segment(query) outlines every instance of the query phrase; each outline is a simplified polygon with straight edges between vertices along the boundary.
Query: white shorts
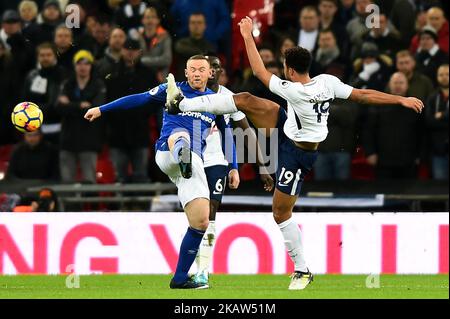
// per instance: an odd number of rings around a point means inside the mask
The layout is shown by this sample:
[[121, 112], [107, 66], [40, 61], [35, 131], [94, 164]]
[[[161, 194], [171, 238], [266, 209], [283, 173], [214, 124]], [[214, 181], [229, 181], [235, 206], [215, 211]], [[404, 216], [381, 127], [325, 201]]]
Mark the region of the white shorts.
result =
[[188, 179], [183, 178], [180, 171], [179, 166], [169, 151], [160, 151], [158, 150], [155, 157], [156, 162], [159, 167], [170, 179], [178, 188], [178, 197], [183, 207], [183, 208], [194, 199], [201, 198], [209, 199], [209, 188], [202, 160], [196, 153], [192, 152], [192, 177]]

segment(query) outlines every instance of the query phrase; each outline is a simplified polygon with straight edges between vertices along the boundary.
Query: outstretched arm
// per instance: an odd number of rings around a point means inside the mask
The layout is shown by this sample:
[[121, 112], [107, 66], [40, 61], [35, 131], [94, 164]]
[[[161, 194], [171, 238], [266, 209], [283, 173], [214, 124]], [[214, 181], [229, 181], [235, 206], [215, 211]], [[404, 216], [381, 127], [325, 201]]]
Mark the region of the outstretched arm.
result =
[[266, 87], [269, 87], [269, 83], [272, 75], [266, 68], [260, 56], [258, 51], [252, 34], [253, 24], [252, 19], [248, 17], [243, 18], [239, 24], [240, 27], [240, 31], [245, 43], [247, 53], [253, 73], [259, 80], [261, 80]]
[[411, 97], [404, 97], [385, 93], [374, 90], [366, 89], [356, 89], [354, 88], [349, 98], [349, 100], [362, 104], [385, 105], [394, 104], [398, 104], [408, 108], [412, 109], [418, 113], [421, 113], [424, 106], [423, 102], [417, 98]]

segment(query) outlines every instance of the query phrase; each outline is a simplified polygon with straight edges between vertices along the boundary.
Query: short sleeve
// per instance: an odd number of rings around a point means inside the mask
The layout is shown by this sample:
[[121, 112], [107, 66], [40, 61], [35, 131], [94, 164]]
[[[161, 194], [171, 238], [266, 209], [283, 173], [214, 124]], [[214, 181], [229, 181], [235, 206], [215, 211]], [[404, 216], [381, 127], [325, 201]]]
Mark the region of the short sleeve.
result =
[[348, 99], [353, 91], [353, 87], [344, 83], [338, 78], [334, 76], [328, 75], [327, 80], [329, 79], [328, 83], [331, 85], [335, 96], [335, 98], [344, 99]]
[[284, 80], [281, 79], [275, 75], [272, 75], [272, 76], [269, 83], [269, 88], [271, 92], [287, 100], [288, 101], [297, 101], [299, 98], [300, 90], [298, 90], [299, 84]]

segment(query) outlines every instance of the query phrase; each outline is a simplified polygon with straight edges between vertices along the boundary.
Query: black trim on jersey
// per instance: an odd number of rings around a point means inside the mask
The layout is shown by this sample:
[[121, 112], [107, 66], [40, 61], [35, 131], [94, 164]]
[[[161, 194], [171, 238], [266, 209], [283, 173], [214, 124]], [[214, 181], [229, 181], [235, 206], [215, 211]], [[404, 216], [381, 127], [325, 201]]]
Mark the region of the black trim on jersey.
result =
[[301, 122], [299, 117], [295, 111], [296, 110], [293, 110], [295, 115], [295, 118], [298, 130], [301, 130], [302, 128]]

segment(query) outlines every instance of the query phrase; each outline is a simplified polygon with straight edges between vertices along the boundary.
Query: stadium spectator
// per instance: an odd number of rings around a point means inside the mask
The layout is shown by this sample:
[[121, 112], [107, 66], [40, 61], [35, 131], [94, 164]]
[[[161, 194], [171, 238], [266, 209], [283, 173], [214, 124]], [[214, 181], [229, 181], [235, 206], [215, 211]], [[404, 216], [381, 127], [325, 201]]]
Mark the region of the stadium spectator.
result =
[[330, 114], [328, 120], [328, 125], [329, 133], [327, 138], [324, 142], [320, 144], [318, 157], [314, 167], [314, 179], [318, 181], [329, 180], [348, 180], [351, 176], [351, 158], [356, 146], [357, 123], [359, 106], [350, 101], [340, 100], [331, 103]]
[[[362, 39], [363, 42], [373, 42], [378, 46], [380, 53], [388, 56], [394, 58], [396, 53], [401, 49], [401, 37], [400, 33], [396, 30], [389, 26], [389, 20], [385, 14], [381, 14], [375, 17], [375, 19], [379, 19], [379, 27], [374, 27], [363, 34]], [[360, 49], [357, 45], [354, 51]]]
[[445, 63], [448, 63], [449, 58], [447, 54], [439, 48], [437, 35], [435, 31], [432, 27], [427, 26], [420, 31], [419, 43], [419, 47], [416, 56], [417, 66], [419, 70], [431, 79], [432, 79], [435, 85], [437, 84], [436, 79], [437, 70], [439, 66]]
[[14, 131], [13, 127], [10, 123], [10, 115], [15, 102], [19, 94], [16, 89], [20, 84], [17, 77], [17, 72], [10, 53], [5, 47], [2, 41], [0, 41], [0, 118], [0, 146], [2, 145], [13, 144], [14, 138]]
[[206, 54], [214, 51], [215, 49], [214, 45], [205, 38], [206, 22], [205, 15], [201, 13], [193, 13], [189, 18], [189, 28], [190, 36], [182, 39], [178, 40], [175, 45], [175, 51], [178, 55], [177, 64], [177, 78], [184, 78], [184, 71], [186, 64], [187, 60], [192, 56], [200, 54]]
[[186, 0], [175, 0], [170, 10], [171, 15], [176, 24], [174, 32], [177, 38], [187, 37], [191, 33], [190, 24], [191, 16], [195, 13], [203, 13], [206, 22], [205, 39], [216, 48], [218, 47], [221, 40], [228, 35], [231, 29], [231, 22], [230, 13], [225, 1], [225, 0], [206, 1]]
[[378, 47], [373, 43], [368, 42], [362, 45], [361, 57], [355, 60], [353, 64], [354, 68], [354, 73], [353, 78], [350, 83], [353, 87], [359, 88], [372, 89], [383, 91], [391, 73], [392, 61], [389, 57], [379, 54]]
[[140, 0], [128, 0], [123, 2], [117, 10], [115, 16], [115, 21], [117, 25], [124, 29], [128, 36], [130, 36], [134, 38], [138, 38], [139, 29], [142, 23], [142, 18], [147, 7], [147, 2]]
[[397, 70], [403, 73], [407, 77], [408, 81], [408, 86], [409, 88], [407, 94], [409, 96], [413, 96], [418, 98], [425, 102], [434, 89], [432, 81], [428, 77], [424, 75], [420, 72], [416, 70], [416, 62], [413, 55], [407, 50], [404, 50], [397, 53], [396, 58], [396, 64]]
[[73, 34], [72, 29], [67, 28], [65, 25], [62, 25], [57, 27], [55, 31], [54, 43], [56, 47], [57, 53], [57, 57], [58, 65], [64, 69], [67, 76], [73, 72], [73, 58], [77, 50], [76, 46], [74, 45]]
[[108, 46], [108, 39], [110, 35], [112, 27], [111, 22], [107, 16], [100, 16], [102, 17], [97, 17], [97, 21], [93, 29], [92, 35], [87, 33], [80, 39], [79, 47], [92, 53], [96, 60], [103, 58], [106, 50]]
[[409, 47], [411, 39], [414, 36], [416, 28], [416, 21], [412, 18], [417, 16], [419, 19], [421, 10], [418, 6], [418, 1], [402, 0], [395, 0], [392, 7], [390, 15], [390, 19], [392, 23], [400, 33], [401, 37], [400, 43], [401, 49], [405, 49]]
[[[105, 119], [108, 130], [108, 140], [110, 147], [110, 156], [115, 169], [117, 180], [119, 182], [144, 182], [148, 181], [148, 148], [150, 143], [149, 134], [150, 129], [149, 124], [149, 115], [158, 113], [162, 117], [162, 109], [151, 105], [147, 105], [140, 108], [124, 111], [113, 112], [106, 114]], [[143, 92], [158, 84], [154, 73], [140, 62], [142, 54], [140, 43], [136, 40], [128, 39], [123, 47], [120, 61], [116, 66], [110, 78], [106, 81], [107, 89], [107, 100], [112, 101], [124, 96]], [[129, 177], [128, 170], [129, 163], [133, 171]]]
[[81, 49], [74, 57], [75, 74], [64, 83], [61, 94], [58, 101], [57, 108], [62, 117], [62, 123], [60, 149], [60, 169], [62, 181], [66, 183], [72, 183], [76, 181], [77, 173], [77, 163], [80, 166], [83, 182], [96, 183], [96, 172], [97, 154], [101, 150], [103, 139], [103, 125], [102, 121], [92, 124], [85, 121], [83, 117], [87, 110], [94, 106], [103, 104], [105, 102], [106, 90], [103, 82], [99, 79], [91, 76], [92, 66], [94, 62], [94, 56], [89, 52]]
[[76, 7], [77, 8], [74, 7], [77, 12], [79, 12], [79, 20], [80, 24], [79, 27], [70, 29], [72, 30], [74, 44], [77, 46], [79, 42], [88, 31], [87, 24], [87, 19], [88, 19], [86, 10], [83, 5], [83, 1], [71, 1], [71, 5]]
[[313, 6], [306, 6], [300, 11], [299, 18], [299, 25], [300, 27], [296, 36], [297, 41], [297, 45], [302, 47], [313, 53], [315, 52], [318, 46], [318, 40], [320, 24], [319, 14], [317, 8]]
[[[437, 34], [437, 39], [436, 41], [442, 51], [449, 55], [449, 24], [445, 17], [445, 13], [441, 8], [437, 7], [432, 7], [427, 11], [426, 16], [427, 25], [433, 28]], [[420, 37], [421, 33], [415, 35], [412, 40], [410, 48], [411, 52], [416, 52], [420, 46]]]
[[355, 5], [355, 0], [340, 0], [340, 3], [336, 17], [338, 22], [345, 27], [348, 23], [350, 21], [354, 18], [356, 14]]
[[336, 17], [338, 10], [338, 0], [320, 0], [319, 3], [318, 8], [320, 15], [320, 30], [331, 30], [336, 38], [340, 51], [345, 55], [347, 54], [348, 46], [348, 39], [347, 34], [345, 29], [345, 25], [339, 23]]
[[118, 64], [121, 58], [121, 53], [125, 43], [126, 39], [126, 34], [121, 28], [117, 27], [112, 30], [111, 35], [109, 38], [109, 45], [105, 52], [105, 56], [101, 59], [97, 61], [96, 66], [96, 72], [103, 81], [109, 74], [111, 74], [116, 64]]
[[143, 29], [140, 35], [141, 46], [143, 50], [142, 63], [156, 73], [160, 83], [164, 82], [169, 72], [169, 68], [172, 62], [172, 39], [170, 35], [161, 25], [161, 19], [156, 8], [150, 7], [145, 10], [143, 21]]
[[55, 0], [47, 0], [44, 5], [41, 15], [40, 20], [39, 18], [40, 22], [41, 42], [52, 42], [54, 38], [54, 33], [57, 26], [63, 22], [63, 15], [60, 6], [59, 1]]
[[34, 47], [37, 47], [41, 42], [41, 37], [40, 28], [37, 22], [38, 10], [38, 5], [33, 1], [25, 0], [20, 2], [19, 7], [19, 12], [22, 22], [23, 26], [22, 28], [22, 32], [25, 38], [32, 42]]
[[283, 36], [285, 37], [282, 37], [280, 41], [279, 40], [278, 50], [276, 54], [276, 61], [282, 65], [283, 65], [284, 61], [285, 61], [285, 57], [284, 53], [287, 49], [292, 48], [296, 46], [296, 42], [294, 41], [292, 37], [287, 36]]
[[336, 38], [333, 32], [329, 29], [325, 29], [320, 32], [319, 37], [319, 46], [317, 51], [314, 57], [316, 67], [315, 73], [319, 74], [323, 73], [332, 74], [336, 76], [345, 82], [349, 76], [348, 63], [344, 55], [341, 54], [341, 50], [337, 44]]
[[56, 148], [48, 142], [43, 140], [43, 135], [38, 129], [37, 131], [24, 133], [24, 141], [17, 145], [12, 154], [6, 176], [6, 179], [11, 180], [51, 180], [55, 181], [58, 180], [58, 152]]
[[[411, 110], [393, 105], [387, 105], [382, 107], [374, 107], [370, 109], [369, 121], [365, 127], [364, 141], [364, 146], [368, 163], [376, 168], [376, 177], [379, 179], [386, 179], [417, 178], [417, 163], [420, 153], [421, 121], [421, 116]], [[408, 81], [405, 75], [401, 72], [397, 72], [392, 75], [389, 82], [389, 90], [391, 94], [405, 96], [408, 90]]]
[[430, 150], [432, 178], [439, 180], [448, 180], [449, 176], [449, 90], [449, 64], [445, 64], [440, 66], [437, 73], [437, 80], [439, 88], [435, 93], [430, 96], [427, 102], [425, 111], [427, 132], [427, 144]]
[[22, 29], [20, 15], [15, 11], [9, 10], [4, 12], [2, 19], [2, 28], [0, 31], [0, 41], [3, 42], [4, 47], [10, 52], [18, 73], [19, 78], [22, 80], [28, 72], [34, 65], [34, 55], [33, 48], [30, 42], [28, 42], [22, 33]]
[[[267, 99], [273, 101], [282, 106], [285, 107], [287, 106], [286, 100], [273, 93], [255, 76], [252, 74], [244, 83], [240, 90], [249, 92], [256, 96]], [[275, 75], [279, 77], [283, 77], [281, 68], [278, 63], [276, 63], [274, 59], [269, 59], [265, 64], [268, 71]]]
[[56, 110], [56, 103], [58, 98], [60, 86], [64, 79], [64, 69], [57, 65], [56, 49], [51, 43], [42, 43], [37, 49], [37, 53], [38, 67], [29, 73], [24, 83], [22, 97], [26, 101], [32, 101], [38, 105], [43, 112], [45, 121], [42, 126], [42, 131], [47, 141], [52, 143], [58, 145], [61, 128], [60, 117]]
[[372, 4], [373, 4], [373, 0], [356, 0], [355, 2], [356, 16], [351, 20], [350, 20], [346, 26], [346, 30], [349, 37], [350, 42], [354, 45], [355, 44], [361, 43], [363, 35], [369, 30], [366, 21], [367, 16], [370, 14], [370, 10], [367, 10], [367, 7]]

